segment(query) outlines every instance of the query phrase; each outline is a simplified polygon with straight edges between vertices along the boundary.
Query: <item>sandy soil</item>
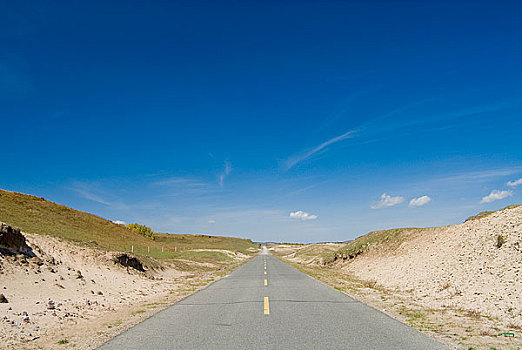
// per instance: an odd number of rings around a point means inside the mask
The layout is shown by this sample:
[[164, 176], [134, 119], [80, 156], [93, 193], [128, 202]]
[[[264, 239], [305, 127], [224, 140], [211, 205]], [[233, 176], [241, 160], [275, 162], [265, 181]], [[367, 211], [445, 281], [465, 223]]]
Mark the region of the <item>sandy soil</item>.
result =
[[[384, 288], [410, 292], [416, 301], [431, 308], [447, 307], [464, 309], [494, 318], [506, 321], [506, 326], [511, 325], [522, 329], [522, 207], [500, 211], [480, 220], [474, 220], [458, 225], [429, 230], [414, 238], [405, 242], [395, 251], [383, 254], [377, 250], [360, 256], [348, 263], [342, 264], [341, 268], [353, 273], [360, 278], [377, 281]], [[497, 247], [497, 238], [500, 234], [505, 241], [501, 247]]]
[[[81, 247], [50, 237], [28, 234], [24, 234], [37, 257], [27, 258], [22, 255], [14, 256], [0, 254], [0, 294], [4, 295], [9, 303], [0, 303], [0, 338], [2, 342], [1, 348], [14, 349], [53, 349], [59, 348], [92, 349], [118, 333], [219, 278], [218, 273], [202, 272], [182, 272], [166, 265], [162, 270], [142, 272], [120, 266], [113, 262], [114, 253], [96, 250], [88, 247]], [[239, 262], [249, 257], [227, 252]]]

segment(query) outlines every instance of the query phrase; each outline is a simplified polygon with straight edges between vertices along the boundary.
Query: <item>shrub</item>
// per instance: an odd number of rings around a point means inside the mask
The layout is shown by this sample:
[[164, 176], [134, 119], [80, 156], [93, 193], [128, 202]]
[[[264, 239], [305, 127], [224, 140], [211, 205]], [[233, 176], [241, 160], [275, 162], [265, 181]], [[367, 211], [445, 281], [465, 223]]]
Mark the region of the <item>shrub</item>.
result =
[[497, 235], [496, 247], [499, 248], [501, 248], [503, 244], [505, 244], [506, 243], [505, 238], [503, 235], [499, 234], [500, 235]]
[[144, 225], [139, 225], [141, 224], [133, 223], [135, 224], [130, 224], [126, 225], [126, 229], [127, 228], [144, 236], [148, 238], [153, 240], [155, 239], [154, 234], [154, 233], [151, 228]]

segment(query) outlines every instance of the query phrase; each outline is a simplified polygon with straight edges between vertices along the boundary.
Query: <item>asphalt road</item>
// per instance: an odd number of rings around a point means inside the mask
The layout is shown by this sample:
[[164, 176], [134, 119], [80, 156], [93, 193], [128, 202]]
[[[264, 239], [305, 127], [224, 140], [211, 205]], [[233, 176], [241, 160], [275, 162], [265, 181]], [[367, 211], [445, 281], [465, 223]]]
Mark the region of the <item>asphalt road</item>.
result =
[[401, 349], [448, 349], [413, 329], [313, 279], [270, 255], [259, 255], [226, 277], [139, 324], [101, 346], [101, 350], [124, 349], [312, 349]]

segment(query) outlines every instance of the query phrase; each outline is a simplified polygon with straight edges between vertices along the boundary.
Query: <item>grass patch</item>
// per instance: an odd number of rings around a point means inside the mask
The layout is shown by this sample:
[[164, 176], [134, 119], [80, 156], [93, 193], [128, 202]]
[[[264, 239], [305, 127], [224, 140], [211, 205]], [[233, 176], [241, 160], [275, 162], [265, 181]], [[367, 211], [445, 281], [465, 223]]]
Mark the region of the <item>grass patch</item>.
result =
[[222, 252], [218, 251], [185, 251], [187, 252], [175, 253], [173, 257], [175, 259], [180, 259], [189, 260], [202, 263], [222, 263], [233, 262], [234, 260], [226, 254]]
[[62, 339], [58, 341], [58, 344], [62, 345], [67, 344], [70, 342], [66, 339]]
[[[465, 222], [474, 220], [478, 220], [486, 217], [498, 211], [483, 211], [476, 215], [470, 217], [465, 220]], [[498, 210], [499, 211], [507, 209], [513, 209], [518, 207], [521, 205], [510, 205], [502, 209]]]
[[122, 320], [118, 320], [113, 323], [107, 325], [107, 328], [114, 328], [120, 326], [122, 324]]

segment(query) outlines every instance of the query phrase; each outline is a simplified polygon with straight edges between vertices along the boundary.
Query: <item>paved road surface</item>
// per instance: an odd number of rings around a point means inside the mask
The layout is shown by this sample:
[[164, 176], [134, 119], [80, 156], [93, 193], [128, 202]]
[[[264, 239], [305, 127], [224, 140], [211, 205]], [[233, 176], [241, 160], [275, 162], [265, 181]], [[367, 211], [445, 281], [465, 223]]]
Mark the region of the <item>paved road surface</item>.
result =
[[429, 349], [437, 350], [447, 348], [409, 327], [313, 279], [270, 255], [260, 255], [224, 278], [132, 328], [101, 346], [99, 350], [128, 349], [345, 349], [384, 349], [388, 350]]

